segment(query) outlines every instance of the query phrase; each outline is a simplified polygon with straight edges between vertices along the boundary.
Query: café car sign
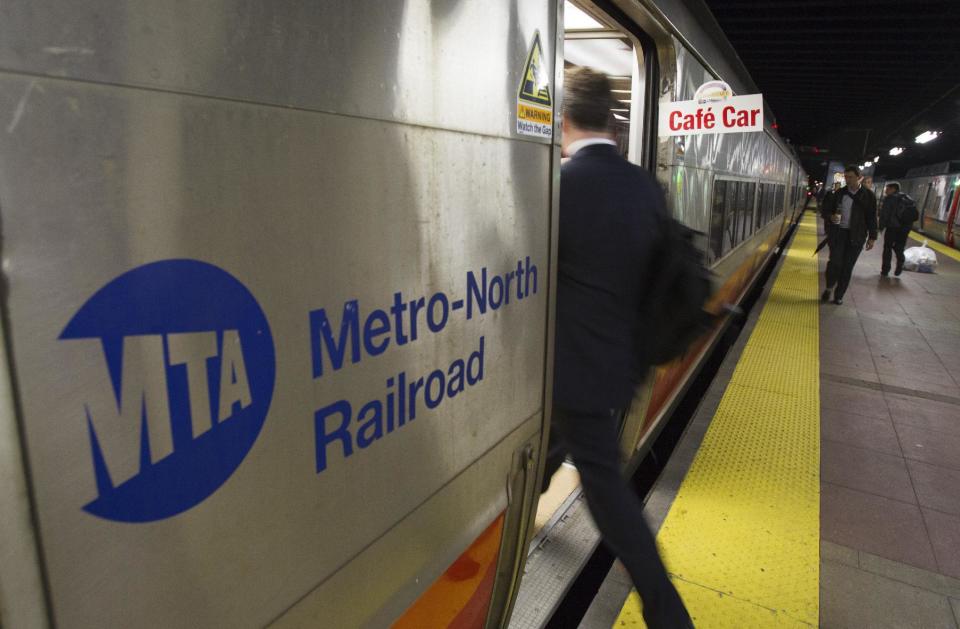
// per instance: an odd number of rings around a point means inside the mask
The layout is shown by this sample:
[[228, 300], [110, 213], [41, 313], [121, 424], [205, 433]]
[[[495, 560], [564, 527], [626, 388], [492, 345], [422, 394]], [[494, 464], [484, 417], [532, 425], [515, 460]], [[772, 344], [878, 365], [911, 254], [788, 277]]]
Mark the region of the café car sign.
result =
[[763, 131], [763, 102], [761, 93], [734, 97], [728, 85], [720, 81], [711, 81], [703, 85], [697, 90], [694, 100], [661, 104], [659, 112], [659, 136], [669, 136], [753, 132]]

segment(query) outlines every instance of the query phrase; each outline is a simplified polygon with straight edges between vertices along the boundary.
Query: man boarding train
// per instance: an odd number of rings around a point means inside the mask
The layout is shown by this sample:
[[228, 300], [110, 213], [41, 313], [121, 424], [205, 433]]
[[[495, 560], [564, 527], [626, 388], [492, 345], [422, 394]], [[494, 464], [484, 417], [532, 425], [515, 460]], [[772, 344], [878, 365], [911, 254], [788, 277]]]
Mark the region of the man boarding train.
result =
[[577, 467], [588, 506], [603, 539], [624, 564], [643, 602], [643, 616], [650, 629], [693, 627], [692, 622], [659, 557], [654, 537], [644, 520], [642, 503], [621, 473], [618, 442], [619, 418], [633, 398], [636, 372], [644, 368], [636, 354], [637, 315], [644, 288], [651, 281], [654, 270], [654, 249], [661, 235], [662, 216], [666, 215], [664, 196], [651, 174], [622, 158], [609, 130], [612, 99], [608, 77], [586, 67], [568, 71], [565, 81], [562, 148], [569, 160], [561, 167], [557, 296], [557, 324], [554, 396], [549, 449], [544, 476], [545, 486], [569, 452]]

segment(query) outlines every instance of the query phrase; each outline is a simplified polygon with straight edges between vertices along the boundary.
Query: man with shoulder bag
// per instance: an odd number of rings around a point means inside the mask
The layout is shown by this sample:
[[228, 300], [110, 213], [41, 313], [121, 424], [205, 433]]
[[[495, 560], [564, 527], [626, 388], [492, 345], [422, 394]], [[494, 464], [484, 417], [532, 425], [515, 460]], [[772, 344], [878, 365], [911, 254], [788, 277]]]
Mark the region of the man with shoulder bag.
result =
[[621, 157], [610, 130], [611, 108], [615, 106], [608, 77], [587, 67], [566, 70], [562, 126], [562, 149], [570, 159], [561, 167], [560, 184], [556, 330], [553, 406], [543, 489], [569, 452], [577, 468], [587, 505], [605, 544], [622, 560], [643, 602], [643, 617], [649, 629], [692, 629], [693, 625], [680, 596], [670, 580], [658, 552], [654, 536], [644, 520], [642, 503], [621, 472], [618, 437], [620, 417], [633, 398], [637, 377], [652, 358], [637, 353], [638, 312], [655, 278], [658, 246], [669, 224], [663, 193], [652, 175]]
[[919, 217], [915, 202], [907, 194], [900, 192], [900, 187], [898, 183], [892, 182], [885, 185], [883, 203], [880, 210], [879, 223], [879, 229], [884, 232], [881, 275], [885, 277], [890, 273], [892, 256], [895, 252], [897, 263], [893, 274], [900, 277], [904, 263], [904, 248], [912, 225]]

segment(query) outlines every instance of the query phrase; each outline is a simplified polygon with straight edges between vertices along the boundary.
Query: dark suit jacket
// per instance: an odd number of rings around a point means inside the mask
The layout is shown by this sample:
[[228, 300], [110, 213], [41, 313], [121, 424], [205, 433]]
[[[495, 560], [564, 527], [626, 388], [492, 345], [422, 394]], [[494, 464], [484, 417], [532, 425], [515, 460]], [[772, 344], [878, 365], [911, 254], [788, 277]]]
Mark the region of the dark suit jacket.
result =
[[[868, 239], [877, 240], [877, 203], [876, 198], [872, 191], [862, 185], [854, 196], [849, 226], [851, 242], [862, 244]], [[834, 194], [826, 196], [821, 206], [821, 214], [826, 222], [830, 224], [830, 214], [839, 210], [840, 204], [843, 197], [848, 194], [848, 188], [845, 186]]]
[[650, 174], [620, 157], [615, 147], [608, 145], [591, 145], [580, 150], [561, 168], [560, 189], [556, 351], [554, 389], [554, 403], [569, 410], [596, 412], [626, 408], [633, 396], [636, 383], [645, 366], [638, 365], [635, 350], [639, 302], [653, 263], [652, 252], [661, 232], [660, 223], [666, 211], [662, 192]]

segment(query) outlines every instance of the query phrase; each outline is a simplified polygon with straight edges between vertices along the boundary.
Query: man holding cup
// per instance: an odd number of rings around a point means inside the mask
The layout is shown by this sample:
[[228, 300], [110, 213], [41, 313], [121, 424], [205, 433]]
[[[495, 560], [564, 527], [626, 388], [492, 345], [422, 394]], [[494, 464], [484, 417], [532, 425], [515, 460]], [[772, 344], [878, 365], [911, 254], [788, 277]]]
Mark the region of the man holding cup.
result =
[[825, 198], [821, 210], [830, 246], [830, 255], [826, 271], [826, 287], [820, 299], [827, 302], [833, 289], [833, 304], [841, 304], [851, 278], [854, 266], [865, 243], [867, 251], [872, 249], [877, 238], [877, 202], [874, 193], [861, 184], [860, 170], [855, 166], [847, 166], [844, 171], [845, 186], [832, 195]]

